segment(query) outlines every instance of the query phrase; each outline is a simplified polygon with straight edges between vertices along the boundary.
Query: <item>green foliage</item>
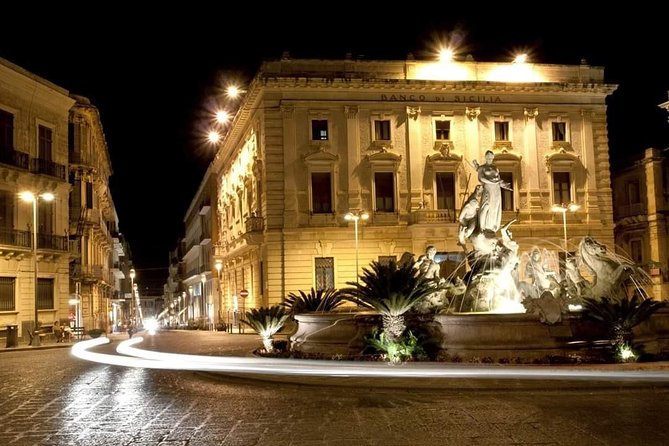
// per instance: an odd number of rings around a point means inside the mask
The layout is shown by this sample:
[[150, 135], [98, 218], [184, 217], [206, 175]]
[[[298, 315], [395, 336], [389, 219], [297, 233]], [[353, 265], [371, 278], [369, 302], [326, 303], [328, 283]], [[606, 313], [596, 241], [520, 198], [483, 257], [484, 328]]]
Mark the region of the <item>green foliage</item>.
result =
[[583, 314], [585, 318], [595, 321], [608, 331], [613, 340], [614, 357], [617, 362], [629, 362], [637, 360], [632, 348], [632, 329], [636, 326], [650, 318], [653, 313], [665, 306], [666, 302], [643, 298], [639, 293], [635, 293], [630, 297], [623, 294], [620, 299], [604, 297], [598, 300], [588, 297], [583, 298]]
[[629, 336], [633, 327], [649, 319], [653, 313], [666, 305], [666, 302], [658, 301], [650, 299], [646, 299], [637, 293], [630, 297], [624, 296], [619, 299], [615, 299], [604, 297], [597, 299], [587, 297], [583, 299], [583, 316], [600, 324], [611, 334], [617, 338], [621, 336]]
[[333, 288], [316, 290], [312, 287], [308, 294], [300, 290], [299, 294], [293, 293], [289, 293], [287, 297], [282, 301], [281, 306], [287, 309], [292, 315], [310, 312], [330, 312], [345, 302], [341, 299], [339, 291]]
[[245, 313], [246, 320], [241, 321], [253, 329], [264, 338], [270, 338], [281, 329], [290, 316], [290, 314], [282, 307], [278, 305], [270, 307], [261, 307], [257, 309], [252, 309]]
[[368, 345], [384, 355], [382, 356], [390, 362], [395, 363], [415, 359], [422, 359], [426, 358], [425, 351], [419, 343], [418, 338], [410, 332], [405, 333], [399, 340], [392, 340], [388, 338], [385, 333], [374, 329], [371, 336], [366, 339]]
[[346, 282], [353, 287], [341, 290], [343, 298], [366, 308], [374, 310], [383, 315], [394, 317], [403, 315], [412, 308], [420, 301], [434, 291], [432, 281], [417, 276], [411, 264], [399, 266], [394, 262], [383, 264], [373, 260], [369, 268], [363, 268], [363, 273], [360, 277], [361, 283], [353, 282]]

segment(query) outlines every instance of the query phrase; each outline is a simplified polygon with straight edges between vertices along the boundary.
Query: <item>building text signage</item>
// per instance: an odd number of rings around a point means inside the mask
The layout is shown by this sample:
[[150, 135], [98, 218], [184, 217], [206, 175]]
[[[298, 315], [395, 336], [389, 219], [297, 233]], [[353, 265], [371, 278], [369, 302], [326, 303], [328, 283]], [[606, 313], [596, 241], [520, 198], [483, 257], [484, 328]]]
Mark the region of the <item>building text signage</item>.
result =
[[381, 101], [396, 102], [439, 102], [474, 103], [499, 103], [503, 102], [500, 96], [488, 95], [456, 95], [406, 94], [392, 93], [394, 94], [381, 94]]

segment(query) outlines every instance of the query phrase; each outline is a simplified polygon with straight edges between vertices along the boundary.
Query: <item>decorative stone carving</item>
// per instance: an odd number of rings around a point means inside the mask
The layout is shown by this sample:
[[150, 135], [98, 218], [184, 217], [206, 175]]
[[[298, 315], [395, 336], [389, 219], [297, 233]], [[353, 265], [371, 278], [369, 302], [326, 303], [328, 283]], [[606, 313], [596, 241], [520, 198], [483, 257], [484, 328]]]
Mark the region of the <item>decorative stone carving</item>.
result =
[[473, 120], [478, 118], [481, 112], [480, 107], [466, 107], [466, 109], [465, 114], [470, 121], [474, 121]]
[[323, 240], [318, 240], [315, 244], [315, 250], [317, 255], [321, 257], [325, 257], [330, 255], [331, 253], [332, 248], [333, 244], [329, 242], [323, 242]]
[[509, 151], [513, 150], [513, 146], [511, 141], [495, 141], [493, 144], [493, 149], [494, 151], [498, 151], [503, 153], [507, 153]]
[[412, 119], [415, 120], [417, 119], [421, 112], [421, 107], [407, 106], [406, 109], [407, 116]]
[[537, 115], [538, 117], [538, 109], [536, 108], [524, 108], [524, 115], [527, 120], [530, 120], [536, 118]]
[[359, 110], [358, 106], [352, 105], [348, 105], [343, 107], [347, 118], [350, 119], [356, 118], [358, 114]]
[[282, 105], [280, 108], [282, 114], [287, 118], [293, 118], [294, 111], [294, 107], [289, 105]]
[[442, 140], [440, 141], [435, 141], [433, 149], [441, 154], [445, 158], [450, 158], [450, 152], [454, 149], [454, 145], [452, 141], [448, 140]]
[[574, 150], [570, 142], [564, 141], [554, 141], [551, 146], [551, 150], [562, 153], [564, 153], [568, 151], [571, 152]]

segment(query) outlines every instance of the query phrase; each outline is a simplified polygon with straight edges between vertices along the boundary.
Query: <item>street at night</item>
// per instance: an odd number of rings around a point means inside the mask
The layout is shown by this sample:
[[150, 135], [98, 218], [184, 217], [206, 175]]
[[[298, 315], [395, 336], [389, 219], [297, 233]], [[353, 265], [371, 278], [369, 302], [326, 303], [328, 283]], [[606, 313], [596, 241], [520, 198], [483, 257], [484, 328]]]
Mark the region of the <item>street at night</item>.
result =
[[[568, 382], [548, 382], [542, 390], [536, 384], [519, 381], [496, 381], [474, 385], [463, 379], [461, 388], [438, 389], [382, 388], [358, 383], [356, 387], [316, 386], [237, 379], [202, 373], [128, 368], [91, 363], [72, 357], [68, 347], [0, 353], [3, 364], [13, 364], [0, 372], [2, 384], [0, 444], [21, 445], [387, 445], [499, 444], [660, 445], [669, 442], [669, 429], [664, 421], [664, 414], [669, 406], [666, 385]], [[260, 344], [257, 336], [201, 332], [163, 332], [139, 345], [143, 348], [175, 352], [193, 351], [208, 355], [245, 355]], [[118, 337], [110, 346], [99, 347], [97, 351], [111, 353], [122, 337]]]

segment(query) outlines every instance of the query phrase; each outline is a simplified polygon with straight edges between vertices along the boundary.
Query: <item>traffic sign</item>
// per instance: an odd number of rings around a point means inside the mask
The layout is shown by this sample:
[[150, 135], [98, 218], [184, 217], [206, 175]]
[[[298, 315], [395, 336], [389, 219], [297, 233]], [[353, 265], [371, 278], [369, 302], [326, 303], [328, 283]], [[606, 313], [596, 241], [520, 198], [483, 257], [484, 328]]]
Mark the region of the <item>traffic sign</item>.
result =
[[244, 298], [248, 297], [249, 293], [248, 290], [244, 289], [243, 289], [239, 291], [239, 296], [243, 298]]

